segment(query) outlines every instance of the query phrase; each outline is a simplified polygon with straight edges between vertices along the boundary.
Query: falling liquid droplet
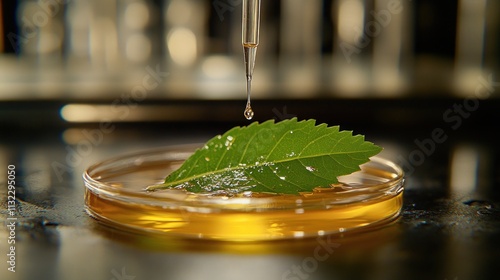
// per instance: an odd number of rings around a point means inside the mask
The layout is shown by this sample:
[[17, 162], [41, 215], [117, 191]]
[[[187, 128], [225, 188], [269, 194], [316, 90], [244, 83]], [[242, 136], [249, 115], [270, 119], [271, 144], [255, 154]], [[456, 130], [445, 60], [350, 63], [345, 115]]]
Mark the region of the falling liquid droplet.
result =
[[247, 104], [246, 109], [245, 107], [244, 115], [247, 120], [251, 120], [253, 118], [254, 114], [254, 113], [250, 105], [251, 104]]
[[244, 113], [244, 115], [247, 120], [251, 120], [253, 118], [254, 114], [254, 113], [251, 107], [251, 84], [252, 78], [249, 74], [249, 76], [247, 76], [247, 102], [246, 107]]
[[255, 62], [256, 52], [257, 48], [257, 44], [253, 45], [244, 45], [244, 57], [246, 72], [246, 77], [247, 85], [246, 83], [247, 97], [247, 102], [245, 110], [244, 115], [247, 120], [251, 120], [253, 118], [254, 114], [250, 104], [251, 102], [251, 89], [253, 73]]

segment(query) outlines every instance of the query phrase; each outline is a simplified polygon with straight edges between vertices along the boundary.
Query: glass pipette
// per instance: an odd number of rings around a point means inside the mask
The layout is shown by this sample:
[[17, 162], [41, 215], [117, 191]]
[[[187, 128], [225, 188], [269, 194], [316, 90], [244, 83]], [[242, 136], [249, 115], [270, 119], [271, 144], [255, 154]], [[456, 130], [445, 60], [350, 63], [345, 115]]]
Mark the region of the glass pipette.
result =
[[242, 11], [242, 43], [244, 51], [244, 58], [246, 71], [247, 85], [247, 104], [243, 115], [249, 120], [253, 119], [254, 113], [251, 107], [251, 85], [256, 56], [257, 47], [259, 43], [260, 15], [261, 0], [243, 0]]

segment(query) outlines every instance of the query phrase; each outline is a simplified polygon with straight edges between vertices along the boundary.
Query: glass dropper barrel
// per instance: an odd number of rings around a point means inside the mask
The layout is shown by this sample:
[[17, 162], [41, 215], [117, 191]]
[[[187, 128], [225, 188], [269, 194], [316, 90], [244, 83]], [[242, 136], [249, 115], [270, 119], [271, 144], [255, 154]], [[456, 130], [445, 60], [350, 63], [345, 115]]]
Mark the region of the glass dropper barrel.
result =
[[243, 0], [242, 11], [242, 43], [244, 51], [244, 56], [247, 84], [247, 104], [243, 115], [250, 121], [253, 117], [254, 113], [251, 107], [251, 87], [253, 72], [255, 64], [256, 54], [257, 47], [259, 43], [260, 15], [261, 0]]

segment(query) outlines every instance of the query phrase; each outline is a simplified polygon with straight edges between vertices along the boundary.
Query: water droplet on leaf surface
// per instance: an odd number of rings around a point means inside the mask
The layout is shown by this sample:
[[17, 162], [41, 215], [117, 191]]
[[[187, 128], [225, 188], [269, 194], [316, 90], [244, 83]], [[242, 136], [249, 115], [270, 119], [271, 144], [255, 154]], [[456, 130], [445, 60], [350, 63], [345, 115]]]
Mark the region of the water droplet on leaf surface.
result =
[[315, 168], [311, 166], [307, 166], [305, 167], [308, 171], [312, 172], [316, 171], [316, 168]]

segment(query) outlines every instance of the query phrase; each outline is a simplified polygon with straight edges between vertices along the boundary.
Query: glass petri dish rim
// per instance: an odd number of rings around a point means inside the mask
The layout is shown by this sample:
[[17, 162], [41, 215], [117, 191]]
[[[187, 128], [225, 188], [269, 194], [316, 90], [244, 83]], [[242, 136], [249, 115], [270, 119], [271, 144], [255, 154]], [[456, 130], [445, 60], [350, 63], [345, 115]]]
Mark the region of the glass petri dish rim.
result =
[[[273, 211], [277, 209], [266, 207], [271, 203], [279, 203], [279, 209], [288, 209], [296, 207], [304, 208], [317, 206], [322, 207], [326, 204], [332, 206], [379, 199], [385, 195], [395, 196], [403, 191], [404, 181], [404, 172], [400, 167], [391, 161], [378, 156], [372, 157], [369, 162], [361, 166], [361, 170], [349, 175], [339, 177], [340, 182], [344, 178], [348, 179], [363, 172], [374, 173], [378, 171], [384, 171], [391, 175], [386, 177], [386, 181], [365, 186], [361, 186], [348, 190], [344, 194], [352, 194], [340, 200], [335, 198], [336, 193], [312, 196], [296, 195], [284, 195], [264, 197], [225, 197], [194, 194], [190, 194], [180, 191], [174, 190], [151, 192], [146, 192], [144, 187], [141, 191], [118, 188], [108, 183], [102, 181], [103, 177], [98, 174], [106, 174], [106, 178], [116, 176], [127, 171], [131, 171], [145, 164], [155, 165], [170, 162], [181, 162], [203, 144], [184, 144], [127, 154], [105, 160], [90, 166], [83, 173], [84, 184], [87, 190], [104, 198], [113, 201], [120, 201], [151, 206], [170, 207], [202, 207], [205, 212], [207, 207], [221, 211], [242, 211], [246, 212], [258, 210], [258, 212]], [[299, 206], [297, 206], [297, 200], [300, 200]], [[360, 196], [360, 192], [365, 194]]]

